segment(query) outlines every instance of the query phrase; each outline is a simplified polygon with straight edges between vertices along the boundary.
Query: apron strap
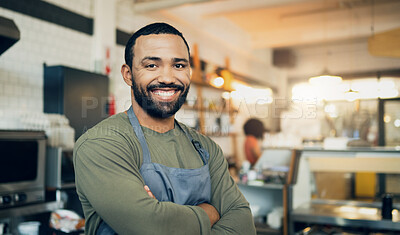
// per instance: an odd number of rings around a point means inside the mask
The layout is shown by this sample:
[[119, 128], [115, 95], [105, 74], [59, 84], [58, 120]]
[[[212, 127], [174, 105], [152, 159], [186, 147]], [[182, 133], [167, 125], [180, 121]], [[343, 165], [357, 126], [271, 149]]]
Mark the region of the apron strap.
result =
[[204, 149], [199, 141], [195, 140], [189, 132], [182, 128], [178, 121], [175, 120], [175, 122], [180, 129], [184, 132], [194, 147], [199, 154], [202, 160], [204, 165], [208, 164], [209, 156], [208, 152]]
[[[142, 130], [139, 122], [135, 114], [134, 114], [132, 106], [128, 109], [127, 113], [128, 113], [129, 120], [139, 141], [140, 142], [143, 154], [143, 163], [151, 163], [151, 157], [150, 153], [144, 134]], [[196, 150], [199, 154], [202, 160], [204, 165], [208, 164], [209, 156], [208, 152], [203, 148], [199, 141], [193, 139], [192, 135], [189, 132], [182, 128], [180, 124], [175, 120], [176, 125], [184, 132]]]
[[139, 122], [135, 114], [134, 114], [132, 106], [131, 106], [128, 111], [128, 116], [131, 124], [135, 133], [138, 138], [139, 142], [140, 142], [143, 154], [143, 163], [151, 163], [151, 157], [150, 153], [144, 134], [142, 130]]

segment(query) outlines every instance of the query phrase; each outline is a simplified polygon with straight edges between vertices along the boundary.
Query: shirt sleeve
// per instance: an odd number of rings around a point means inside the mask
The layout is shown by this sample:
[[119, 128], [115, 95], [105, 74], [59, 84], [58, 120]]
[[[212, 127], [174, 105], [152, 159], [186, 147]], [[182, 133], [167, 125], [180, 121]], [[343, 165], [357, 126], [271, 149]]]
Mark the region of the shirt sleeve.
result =
[[254, 222], [249, 206], [249, 204], [240, 191], [234, 181], [231, 177], [228, 168], [228, 164], [219, 146], [212, 142], [209, 146], [210, 160], [210, 173], [212, 184], [212, 197], [211, 204], [217, 209], [220, 214], [220, 219], [212, 228], [211, 234], [245, 234], [247, 235], [256, 234]]
[[[74, 160], [77, 191], [80, 199], [90, 205], [89, 207], [119, 234], [210, 234], [211, 231], [209, 219], [204, 210], [196, 206], [188, 206], [180, 205], [169, 202], [161, 202], [150, 197], [144, 189], [144, 182], [140, 174], [137, 162], [130, 157], [134, 152], [139, 153], [139, 149], [134, 149], [130, 145], [121, 144], [121, 140], [117, 138], [108, 138], [106, 139], [87, 139], [76, 148], [74, 152]], [[94, 222], [96, 219], [91, 220], [87, 217], [87, 223]], [[91, 230], [90, 234], [94, 234], [95, 230]], [[84, 203], [81, 204], [85, 207]]]

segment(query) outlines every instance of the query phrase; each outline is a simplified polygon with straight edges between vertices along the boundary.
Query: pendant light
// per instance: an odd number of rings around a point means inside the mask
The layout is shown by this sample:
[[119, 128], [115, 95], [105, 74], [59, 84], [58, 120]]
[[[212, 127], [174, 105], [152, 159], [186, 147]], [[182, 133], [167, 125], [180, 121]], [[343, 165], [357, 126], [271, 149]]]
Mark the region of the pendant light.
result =
[[[313, 85], [323, 85], [323, 86], [335, 84], [339, 84], [342, 80], [343, 79], [339, 76], [332, 75], [327, 69], [328, 51], [327, 46], [325, 41], [325, 46], [326, 53], [324, 63], [324, 69], [320, 75], [311, 77], [309, 79], [309, 83]], [[323, 21], [323, 36], [324, 42], [326, 39], [326, 12], [324, 12], [322, 16], [323, 16], [322, 23]], [[323, 5], [326, 6], [326, 0]]]
[[321, 75], [316, 76], [312, 77], [309, 78], [309, 83], [313, 85], [330, 85], [337, 84], [341, 83], [342, 79], [342, 77], [333, 75], [325, 68], [321, 74]]

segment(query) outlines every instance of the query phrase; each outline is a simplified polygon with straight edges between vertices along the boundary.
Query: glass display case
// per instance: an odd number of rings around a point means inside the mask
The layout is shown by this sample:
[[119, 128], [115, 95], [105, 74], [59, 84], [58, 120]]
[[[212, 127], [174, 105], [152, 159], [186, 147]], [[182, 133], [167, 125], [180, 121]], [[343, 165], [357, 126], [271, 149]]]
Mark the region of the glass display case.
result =
[[246, 172], [240, 171], [240, 180], [238, 183], [239, 188], [249, 203], [253, 214], [256, 226], [257, 234], [290, 234], [288, 229], [289, 221], [289, 213], [292, 209], [292, 187], [296, 184], [298, 172], [298, 165], [301, 151], [296, 149], [289, 149], [269, 148], [263, 150], [262, 155], [254, 167]]
[[[298, 180], [293, 190], [294, 205], [290, 215], [290, 234], [327, 234], [336, 233], [341, 234], [345, 233], [354, 234], [374, 234], [378, 232], [384, 234], [398, 234], [400, 230], [399, 201], [400, 195], [397, 191], [400, 187], [399, 177], [400, 173], [400, 149], [374, 147], [376, 148], [352, 148], [331, 150], [317, 149], [304, 150], [300, 159]], [[382, 201], [383, 196], [390, 197], [391, 202], [389, 214], [391, 218], [383, 216], [382, 212], [385, 208]]]

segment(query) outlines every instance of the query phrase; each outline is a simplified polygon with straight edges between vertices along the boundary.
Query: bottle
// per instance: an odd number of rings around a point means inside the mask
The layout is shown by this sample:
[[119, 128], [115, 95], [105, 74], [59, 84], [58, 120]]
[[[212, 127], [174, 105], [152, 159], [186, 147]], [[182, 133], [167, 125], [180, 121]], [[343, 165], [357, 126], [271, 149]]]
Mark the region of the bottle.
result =
[[390, 194], [384, 194], [382, 198], [382, 207], [381, 209], [382, 219], [387, 219], [392, 220], [393, 201], [392, 195]]

